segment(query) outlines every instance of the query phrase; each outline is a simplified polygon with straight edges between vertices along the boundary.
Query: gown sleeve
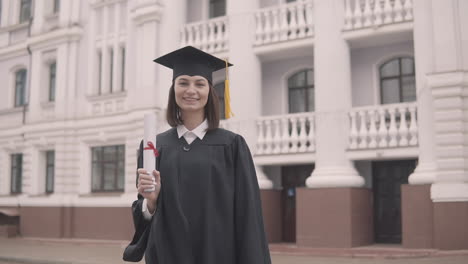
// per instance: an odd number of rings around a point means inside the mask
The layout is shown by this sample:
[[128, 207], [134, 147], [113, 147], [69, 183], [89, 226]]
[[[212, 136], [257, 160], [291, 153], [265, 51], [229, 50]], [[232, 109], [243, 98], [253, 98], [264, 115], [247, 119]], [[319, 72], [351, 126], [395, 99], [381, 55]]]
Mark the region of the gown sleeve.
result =
[[238, 135], [235, 139], [233, 150], [234, 150], [235, 188], [235, 222], [236, 260], [236, 264], [271, 264], [270, 254], [264, 228], [259, 187], [256, 175], [255, 168], [250, 151], [243, 137]]
[[[135, 231], [133, 238], [131, 242], [125, 249], [123, 255], [123, 260], [133, 262], [137, 262], [142, 259], [146, 249], [149, 232], [150, 224], [151, 220], [146, 220], [143, 215], [142, 210], [143, 197], [138, 193], [138, 199], [132, 203], [132, 212]], [[143, 141], [141, 141], [138, 154], [137, 163], [137, 168], [143, 168]], [[136, 178], [136, 186], [138, 183], [138, 172]]]

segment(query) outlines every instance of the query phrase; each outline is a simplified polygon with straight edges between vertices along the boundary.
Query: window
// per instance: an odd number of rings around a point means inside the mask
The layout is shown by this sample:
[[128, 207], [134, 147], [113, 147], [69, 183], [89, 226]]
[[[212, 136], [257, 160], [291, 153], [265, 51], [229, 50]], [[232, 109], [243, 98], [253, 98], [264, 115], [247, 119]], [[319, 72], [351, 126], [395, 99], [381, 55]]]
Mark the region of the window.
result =
[[381, 103], [386, 104], [406, 102], [411, 102], [416, 100], [415, 73], [414, 59], [410, 57], [398, 57], [390, 60], [381, 65], [379, 71], [381, 98]]
[[110, 74], [109, 78], [110, 88], [110, 93], [114, 92], [113, 91], [113, 82], [114, 66], [114, 50], [112, 49], [110, 49], [110, 71], [109, 69]]
[[56, 62], [55, 62], [49, 65], [49, 101], [51, 102], [55, 101], [56, 82]]
[[219, 100], [220, 119], [222, 120], [225, 119], [225, 106], [224, 95], [225, 87], [224, 82], [217, 83], [214, 87], [218, 96]]
[[124, 91], [125, 89], [125, 57], [126, 51], [125, 47], [122, 47], [121, 50], [121, 90]]
[[289, 109], [289, 113], [307, 112], [314, 111], [315, 107], [314, 101], [314, 73], [312, 69], [306, 69], [298, 72], [291, 76], [288, 80], [288, 87]]
[[114, 146], [94, 147], [92, 149], [92, 192], [124, 191], [124, 168], [125, 156], [124, 145], [118, 145]]
[[53, 3], [53, 13], [55, 14], [59, 12], [60, 10], [60, 0], [54, 0]]
[[99, 51], [98, 54], [98, 94], [101, 95], [102, 93], [102, 86], [101, 82], [102, 78], [102, 52]]
[[0, 28], [2, 25], [1, 26], [2, 15], [2, 0], [0, 0]]
[[22, 23], [28, 21], [31, 17], [31, 11], [32, 1], [30, 0], [20, 0], [20, 16], [19, 23]]
[[26, 104], [25, 96], [26, 88], [26, 77], [27, 73], [26, 69], [19, 69], [15, 74], [15, 101], [14, 105], [15, 107], [22, 106]]
[[45, 156], [46, 154], [46, 175], [46, 189], [46, 193], [53, 193], [54, 191], [54, 185], [55, 165], [55, 151], [46, 151]]
[[209, 18], [213, 18], [226, 15], [226, 0], [209, 0]]
[[11, 157], [11, 188], [10, 192], [13, 194], [21, 193], [22, 191], [22, 167], [23, 155], [21, 154], [12, 154]]

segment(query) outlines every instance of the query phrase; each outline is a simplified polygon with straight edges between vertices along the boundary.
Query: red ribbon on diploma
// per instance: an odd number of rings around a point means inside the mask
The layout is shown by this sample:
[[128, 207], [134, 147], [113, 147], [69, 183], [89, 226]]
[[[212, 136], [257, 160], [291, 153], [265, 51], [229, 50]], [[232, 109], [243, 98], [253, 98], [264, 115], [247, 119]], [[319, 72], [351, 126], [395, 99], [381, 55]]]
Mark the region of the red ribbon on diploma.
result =
[[153, 150], [155, 157], [158, 157], [159, 155], [159, 153], [157, 149], [155, 148], [154, 144], [150, 141], [148, 141], [147, 144], [148, 147], [145, 147], [144, 150]]

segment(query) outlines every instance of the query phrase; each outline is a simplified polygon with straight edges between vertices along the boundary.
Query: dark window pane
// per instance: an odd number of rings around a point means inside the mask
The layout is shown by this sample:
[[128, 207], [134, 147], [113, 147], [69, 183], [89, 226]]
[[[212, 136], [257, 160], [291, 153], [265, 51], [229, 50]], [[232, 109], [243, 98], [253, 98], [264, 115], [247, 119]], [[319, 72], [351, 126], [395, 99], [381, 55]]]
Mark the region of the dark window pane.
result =
[[308, 109], [306, 109], [306, 111], [311, 112], [311, 111], [315, 111], [315, 89], [309, 89], [308, 92]]
[[408, 77], [402, 77], [402, 101], [405, 102], [411, 102], [416, 101], [416, 95], [415, 78], [414, 76], [410, 76]]
[[54, 61], [49, 67], [49, 101], [55, 101], [55, 96], [56, 78], [56, 64]]
[[121, 59], [122, 63], [121, 68], [121, 90], [124, 91], [125, 89], [125, 55], [126, 51], [124, 46], [121, 50]]
[[58, 13], [60, 9], [60, 0], [54, 0], [53, 11], [54, 13]]
[[26, 78], [26, 71], [25, 69], [21, 69], [16, 72], [15, 77], [15, 107], [18, 106], [23, 106], [25, 103], [25, 98]]
[[383, 77], [392, 77], [397, 76], [400, 74], [399, 67], [399, 59], [394, 59], [390, 61], [381, 66], [380, 72], [380, 76]]
[[306, 105], [304, 99], [305, 97], [306, 99], [305, 90], [303, 89], [290, 89], [289, 92], [289, 103], [290, 113], [306, 112]]
[[92, 148], [92, 154], [93, 158], [92, 165], [92, 191], [123, 191], [124, 185], [125, 146], [123, 145], [114, 146], [96, 147]]
[[224, 16], [226, 13], [226, 0], [210, 0], [209, 5], [209, 18], [213, 18], [221, 16]]
[[20, 5], [20, 17], [19, 22], [21, 23], [25, 22], [29, 20], [31, 16], [31, 0], [21, 0]]
[[11, 185], [10, 192], [14, 194], [23, 192], [22, 191], [22, 154], [12, 154], [11, 157]]
[[398, 79], [387, 79], [382, 81], [382, 103], [384, 104], [399, 103], [400, 101], [400, 96], [399, 83]]
[[410, 74], [414, 75], [414, 60], [411, 58], [402, 58], [401, 62], [402, 64], [402, 74], [406, 75]]
[[46, 193], [52, 193], [54, 190], [54, 181], [55, 161], [55, 151], [47, 151], [46, 154]]

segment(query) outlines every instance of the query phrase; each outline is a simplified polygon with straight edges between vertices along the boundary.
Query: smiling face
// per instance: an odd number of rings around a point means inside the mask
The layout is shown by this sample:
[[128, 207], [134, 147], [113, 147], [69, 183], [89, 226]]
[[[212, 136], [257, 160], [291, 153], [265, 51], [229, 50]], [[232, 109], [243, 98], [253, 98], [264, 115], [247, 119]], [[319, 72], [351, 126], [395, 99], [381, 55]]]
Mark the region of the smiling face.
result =
[[201, 76], [197, 76], [181, 75], [176, 78], [174, 82], [175, 99], [177, 104], [183, 113], [199, 113], [204, 115], [204, 108], [207, 103], [209, 94], [209, 84], [206, 78]]

